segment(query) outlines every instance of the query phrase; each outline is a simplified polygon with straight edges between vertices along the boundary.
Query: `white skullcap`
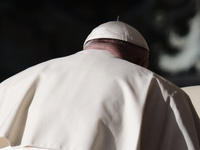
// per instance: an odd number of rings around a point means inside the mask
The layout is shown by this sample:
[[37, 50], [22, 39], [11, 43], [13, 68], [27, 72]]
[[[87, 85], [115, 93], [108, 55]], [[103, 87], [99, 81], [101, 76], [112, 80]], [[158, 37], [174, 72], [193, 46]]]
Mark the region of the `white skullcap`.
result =
[[94, 29], [92, 31], [85, 40], [84, 45], [89, 41], [95, 39], [115, 39], [131, 43], [135, 45], [143, 48], [149, 51], [149, 49], [145, 39], [144, 38], [136, 29], [129, 25], [120, 21], [109, 21], [111, 22], [104, 23], [100, 25]]

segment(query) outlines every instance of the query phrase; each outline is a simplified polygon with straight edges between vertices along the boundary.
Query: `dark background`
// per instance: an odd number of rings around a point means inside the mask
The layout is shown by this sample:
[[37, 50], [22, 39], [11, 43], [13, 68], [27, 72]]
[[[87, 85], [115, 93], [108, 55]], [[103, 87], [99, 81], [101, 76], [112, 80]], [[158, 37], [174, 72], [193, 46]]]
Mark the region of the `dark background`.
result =
[[24, 0], [0, 0], [0, 82], [9, 77], [35, 64], [54, 58], [66, 56], [82, 50], [82, 45], [85, 39], [94, 27], [104, 22], [116, 20], [118, 15], [120, 21], [123, 21], [137, 28], [143, 35], [149, 44], [150, 50], [150, 56], [149, 69], [164, 77], [179, 86], [185, 86], [200, 85], [200, 13], [199, 0], [139, 0], [107, 1], [103, 0], [99, 1], [87, 1], [75, 0], [71, 1], [57, 0], [36, 0], [32, 1]]

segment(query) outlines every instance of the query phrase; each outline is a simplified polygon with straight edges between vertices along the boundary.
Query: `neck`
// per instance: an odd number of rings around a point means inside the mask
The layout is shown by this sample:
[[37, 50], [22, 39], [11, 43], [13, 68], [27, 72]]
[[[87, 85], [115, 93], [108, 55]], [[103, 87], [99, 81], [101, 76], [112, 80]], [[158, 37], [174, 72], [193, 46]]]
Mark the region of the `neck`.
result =
[[120, 58], [122, 58], [122, 56], [120, 50], [115, 47], [116, 46], [106, 45], [93, 45], [89, 46], [85, 48], [84, 49], [84, 50], [91, 49], [100, 49], [108, 51], [114, 55]]

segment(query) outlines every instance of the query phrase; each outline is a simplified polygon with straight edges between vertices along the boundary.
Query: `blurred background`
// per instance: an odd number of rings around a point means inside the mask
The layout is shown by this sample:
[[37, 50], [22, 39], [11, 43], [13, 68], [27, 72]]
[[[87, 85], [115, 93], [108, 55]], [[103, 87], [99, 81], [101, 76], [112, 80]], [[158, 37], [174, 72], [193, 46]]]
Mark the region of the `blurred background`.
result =
[[88, 1], [75, 0], [71, 1], [57, 0], [36, 0], [32, 1], [24, 0], [0, 0], [0, 76], [0, 82], [9, 77], [29, 67], [50, 59], [66, 56], [82, 50], [82, 45], [85, 39], [92, 29], [102, 23], [109, 21], [116, 21], [119, 15], [119, 20], [127, 23], [138, 29], [143, 35], [149, 44], [150, 50], [150, 56], [149, 69], [162, 76], [180, 87], [196, 85], [200, 85], [200, 0], [128, 0], [118, 1], [114, 0]]

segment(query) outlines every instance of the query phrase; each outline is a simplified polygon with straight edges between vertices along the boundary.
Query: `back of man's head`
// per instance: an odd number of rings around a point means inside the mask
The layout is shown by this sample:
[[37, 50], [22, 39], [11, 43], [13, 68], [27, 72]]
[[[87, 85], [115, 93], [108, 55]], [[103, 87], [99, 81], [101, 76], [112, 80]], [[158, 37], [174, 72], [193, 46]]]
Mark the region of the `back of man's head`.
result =
[[112, 21], [100, 25], [94, 29], [92, 31], [88, 36], [85, 41], [83, 45], [84, 49], [103, 49], [109, 51], [115, 55], [121, 58], [144, 67], [147, 67], [148, 63], [148, 59], [149, 49], [147, 44], [144, 38], [136, 29], [129, 25], [120, 21]]

